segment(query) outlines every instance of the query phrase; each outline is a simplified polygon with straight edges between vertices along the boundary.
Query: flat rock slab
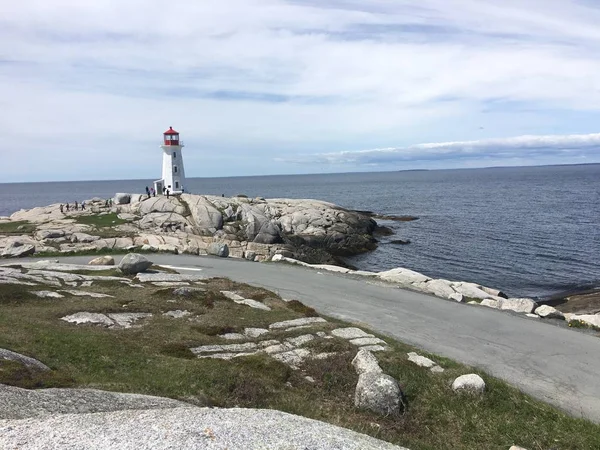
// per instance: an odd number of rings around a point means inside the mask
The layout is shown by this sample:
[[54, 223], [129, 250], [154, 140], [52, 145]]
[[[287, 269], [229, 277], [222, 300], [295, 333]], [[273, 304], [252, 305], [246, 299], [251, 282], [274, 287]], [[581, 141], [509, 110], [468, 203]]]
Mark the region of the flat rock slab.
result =
[[437, 364], [436, 363], [430, 359], [420, 355], [414, 352], [410, 352], [409, 354], [408, 352], [408, 361], [412, 362], [421, 367], [429, 368], [433, 367]]
[[230, 291], [220, 291], [222, 295], [223, 295], [227, 298], [234, 301], [241, 301], [246, 299], [242, 296], [234, 292]]
[[182, 318], [191, 315], [192, 313], [186, 310], [173, 310], [165, 313], [163, 315], [171, 317], [176, 319], [178, 318]]
[[[21, 419], [54, 415], [59, 414], [76, 414], [135, 409], [175, 408], [187, 405], [182, 402], [166, 398], [134, 394], [117, 393], [91, 389], [71, 389], [67, 388], [55, 389], [29, 390], [0, 384], [0, 419]], [[0, 448], [10, 448], [3, 445], [4, 432], [0, 432]], [[53, 442], [52, 448], [62, 448], [62, 446], [55, 446]], [[0, 428], [4, 425], [0, 421]]]
[[40, 261], [32, 263], [21, 263], [15, 264], [25, 269], [50, 271], [71, 272], [83, 270], [86, 271], [103, 271], [109, 268], [111, 269], [115, 267], [113, 266], [108, 267], [104, 266], [87, 265], [69, 264], [63, 264], [50, 261]]
[[62, 317], [61, 316], [61, 320], [68, 322], [78, 324], [76, 325], [88, 323], [109, 326], [113, 326], [114, 322], [110, 318], [103, 314], [97, 313], [83, 312], [80, 312], [66, 316]]
[[244, 334], [236, 333], [226, 333], [218, 336], [220, 337], [227, 340], [241, 340], [246, 339], [246, 336]]
[[272, 354], [272, 357], [294, 368], [301, 364], [304, 360], [310, 356], [310, 351], [306, 349], [296, 349], [288, 351], [282, 353], [278, 353]]
[[43, 371], [47, 371], [51, 369], [41, 362], [35, 359], [12, 351], [5, 349], [0, 349], [0, 359], [15, 361], [19, 362], [26, 366], [26, 367]]
[[373, 337], [373, 335], [369, 334], [362, 330], [358, 328], [354, 327], [348, 327], [346, 328], [340, 328], [332, 330], [331, 334], [337, 337], [350, 340], [351, 339], [364, 338], [369, 337]]
[[259, 347], [256, 343], [252, 343], [248, 343], [238, 344], [216, 345], [206, 345], [190, 349], [194, 354], [198, 355], [203, 353], [228, 352], [243, 352], [248, 351], [255, 350]]
[[41, 298], [64, 298], [64, 295], [61, 294], [57, 292], [51, 291], [32, 291], [31, 293]]
[[90, 292], [86, 291], [68, 290], [64, 290], [61, 292], [65, 292], [70, 294], [74, 296], [85, 296], [95, 298], [113, 298], [115, 297], [107, 294], [106, 294]]
[[207, 276], [184, 274], [158, 273], [145, 273], [141, 272], [136, 275], [136, 278], [141, 282], [178, 282], [199, 281], [207, 279]]
[[152, 317], [152, 313], [111, 313], [107, 316], [114, 321], [116, 325], [125, 328], [131, 328], [135, 322], [141, 319], [145, 318]]
[[304, 335], [299, 336], [292, 338], [290, 338], [286, 339], [286, 342], [295, 347], [301, 346], [315, 339], [315, 336], [311, 334], [306, 334]]
[[302, 318], [273, 323], [273, 324], [269, 325], [269, 329], [273, 330], [274, 329], [287, 329], [285, 328], [300, 326], [320, 323], [324, 323], [328, 322], [324, 319], [319, 317], [309, 317], [305, 318]]
[[369, 345], [365, 346], [361, 346], [360, 349], [363, 350], [367, 350], [373, 352], [387, 351], [387, 347], [384, 347], [380, 345]]
[[310, 419], [273, 410], [231, 408], [227, 409], [182, 407], [169, 409], [135, 410], [74, 415], [66, 414], [37, 419], [0, 421], [0, 447], [27, 450], [48, 448], [50, 436], [52, 448], [66, 450], [103, 450], [109, 448], [127, 450], [144, 448], [157, 450], [176, 449], [199, 450], [222, 450], [275, 449], [298, 450], [302, 449], [321, 450], [339, 449], [350, 450], [407, 450], [392, 444], [336, 426]]
[[172, 287], [189, 286], [189, 282], [181, 281], [183, 282], [168, 282], [165, 281], [161, 282], [152, 282], [153, 285], [159, 287]]
[[350, 340], [349, 342], [357, 346], [364, 346], [377, 345], [382, 344], [387, 345], [386, 342], [378, 338], [374, 337], [368, 337], [364, 338], [359, 338]]
[[271, 311], [270, 307], [262, 303], [252, 299], [243, 299], [245, 300], [241, 300], [235, 301], [236, 304], [240, 304], [248, 306], [253, 308], [267, 311]]
[[261, 328], [245, 328], [244, 331], [245, 336], [249, 337], [250, 338], [256, 338], [268, 333], [269, 333], [269, 330]]

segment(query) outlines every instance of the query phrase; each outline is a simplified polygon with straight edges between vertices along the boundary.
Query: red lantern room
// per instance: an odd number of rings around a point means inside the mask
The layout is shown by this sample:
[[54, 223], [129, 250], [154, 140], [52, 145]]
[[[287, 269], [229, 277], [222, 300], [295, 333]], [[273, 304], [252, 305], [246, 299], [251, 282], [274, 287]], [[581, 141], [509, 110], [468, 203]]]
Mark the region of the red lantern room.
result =
[[179, 146], [180, 144], [179, 137], [179, 133], [176, 131], [171, 127], [167, 131], [163, 133], [164, 135], [164, 145], [171, 146]]

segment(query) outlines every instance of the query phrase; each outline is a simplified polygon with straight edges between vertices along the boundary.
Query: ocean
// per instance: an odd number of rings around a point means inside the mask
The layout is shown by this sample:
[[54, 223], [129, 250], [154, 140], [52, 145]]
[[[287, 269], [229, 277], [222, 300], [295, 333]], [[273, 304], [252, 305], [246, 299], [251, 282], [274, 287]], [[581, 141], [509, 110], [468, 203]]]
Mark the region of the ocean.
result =
[[[348, 262], [361, 269], [378, 271], [399, 267], [406, 267], [437, 278], [470, 281], [501, 289], [511, 296], [524, 296], [544, 299], [561, 292], [600, 287], [600, 164], [584, 165], [447, 170], [212, 178], [192, 178], [187, 180], [186, 192], [231, 196], [239, 194], [269, 198], [280, 197], [321, 199], [351, 209], [366, 210], [389, 215], [412, 215], [420, 218], [412, 222], [377, 221], [395, 230], [395, 235], [380, 238], [379, 248], [373, 252], [349, 258]], [[0, 184], [0, 215], [8, 215], [20, 209], [62, 202], [80, 201], [94, 197], [109, 198], [116, 192], [144, 192], [153, 180], [118, 180], [114, 181], [91, 181]], [[410, 240], [408, 245], [392, 244], [392, 240]]]

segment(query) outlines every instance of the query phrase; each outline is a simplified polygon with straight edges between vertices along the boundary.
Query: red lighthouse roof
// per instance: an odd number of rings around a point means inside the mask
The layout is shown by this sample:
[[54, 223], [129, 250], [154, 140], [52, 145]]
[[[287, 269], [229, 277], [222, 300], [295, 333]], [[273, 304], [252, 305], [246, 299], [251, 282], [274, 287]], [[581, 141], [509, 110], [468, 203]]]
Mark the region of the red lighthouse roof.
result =
[[177, 135], [180, 133], [176, 131], [171, 127], [167, 131], [162, 134], [167, 135]]

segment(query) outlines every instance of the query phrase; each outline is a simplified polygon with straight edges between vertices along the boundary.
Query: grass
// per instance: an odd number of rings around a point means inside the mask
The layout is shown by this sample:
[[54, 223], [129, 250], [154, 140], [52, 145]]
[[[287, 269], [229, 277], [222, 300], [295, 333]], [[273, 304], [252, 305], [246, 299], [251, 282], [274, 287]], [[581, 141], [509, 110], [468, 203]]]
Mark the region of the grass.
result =
[[[71, 296], [60, 299], [40, 299], [29, 292], [53, 287], [0, 285], [0, 346], [38, 359], [54, 369], [49, 373], [31, 371], [17, 363], [0, 361], [0, 382], [29, 388], [75, 386], [162, 396], [183, 400], [193, 404], [232, 407], [272, 408], [336, 424], [416, 450], [442, 449], [506, 449], [515, 443], [531, 450], [600, 448], [600, 426], [567, 415], [522, 393], [506, 384], [481, 372], [446, 359], [421, 352], [446, 368], [443, 374], [434, 374], [407, 361], [406, 353], [415, 349], [384, 336], [392, 351], [376, 354], [384, 371], [400, 381], [408, 407], [402, 416], [384, 417], [354, 408], [353, 397], [357, 377], [350, 363], [357, 349], [345, 340], [316, 338], [305, 346], [315, 352], [338, 352], [326, 360], [309, 360], [296, 371], [264, 354], [227, 361], [196, 358], [189, 349], [201, 345], [230, 342], [217, 336], [227, 332], [242, 332], [244, 327], [266, 327], [276, 321], [304, 317], [314, 311], [298, 302], [286, 302], [270, 291], [220, 278], [204, 281], [199, 290], [188, 296], [174, 296], [173, 290], [150, 285], [137, 289], [115, 282], [95, 282], [84, 290], [111, 294], [115, 298], [89, 299]], [[111, 329], [89, 325], [76, 326], [58, 319], [79, 311], [102, 312], [152, 312], [154, 317], [143, 320], [143, 328]], [[450, 386], [455, 377], [470, 372], [480, 373], [488, 385], [485, 395], [476, 397], [453, 394]], [[268, 333], [260, 339], [278, 339], [347, 325], [333, 319], [310, 330], [281, 331]], [[269, 305], [273, 310], [263, 311], [236, 304], [219, 293], [226, 289]], [[167, 310], [188, 310], [193, 314], [181, 320], [162, 315]]]
[[8, 235], [12, 235], [33, 234], [36, 230], [36, 225], [27, 221], [11, 221], [13, 222], [0, 223], [0, 234]]
[[588, 329], [600, 332], [600, 327], [594, 326], [596, 325], [589, 324], [580, 320], [570, 320], [568, 324], [569, 327], [581, 329]]
[[111, 212], [106, 214], [100, 215], [96, 214], [88, 215], [84, 215], [73, 217], [77, 223], [93, 226], [97, 228], [101, 228], [112, 227], [123, 224], [128, 223], [128, 220], [120, 219], [116, 213]]

